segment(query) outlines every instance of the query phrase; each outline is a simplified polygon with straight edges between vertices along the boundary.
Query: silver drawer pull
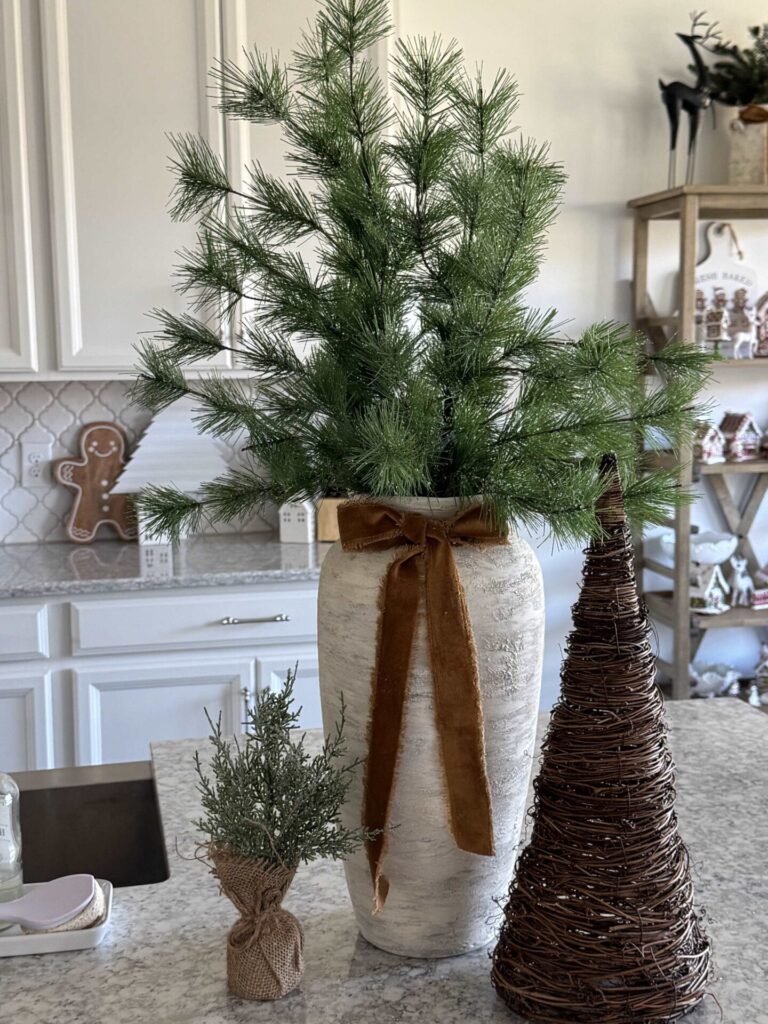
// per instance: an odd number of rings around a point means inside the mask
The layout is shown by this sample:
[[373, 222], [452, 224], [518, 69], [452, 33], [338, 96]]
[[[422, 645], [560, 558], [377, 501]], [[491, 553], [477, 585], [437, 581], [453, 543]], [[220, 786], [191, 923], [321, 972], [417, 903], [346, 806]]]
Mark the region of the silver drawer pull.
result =
[[230, 616], [225, 617], [220, 620], [220, 624], [225, 626], [245, 624], [252, 624], [276, 622], [290, 622], [290, 615], [280, 613], [274, 616], [251, 618], [244, 618], [242, 619]]

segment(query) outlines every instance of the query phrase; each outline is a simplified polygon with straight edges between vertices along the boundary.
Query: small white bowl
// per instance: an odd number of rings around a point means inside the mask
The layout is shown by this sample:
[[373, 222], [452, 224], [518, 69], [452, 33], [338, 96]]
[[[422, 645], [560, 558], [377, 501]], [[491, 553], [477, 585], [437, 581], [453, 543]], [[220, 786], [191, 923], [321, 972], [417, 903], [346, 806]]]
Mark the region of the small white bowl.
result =
[[[709, 531], [691, 534], [690, 543], [690, 551], [691, 561], [706, 565], [713, 565], [722, 563], [732, 556], [738, 545], [739, 539], [736, 535], [729, 533]], [[669, 557], [673, 558], [675, 549], [675, 535], [671, 531], [661, 536], [660, 541], [662, 549]]]

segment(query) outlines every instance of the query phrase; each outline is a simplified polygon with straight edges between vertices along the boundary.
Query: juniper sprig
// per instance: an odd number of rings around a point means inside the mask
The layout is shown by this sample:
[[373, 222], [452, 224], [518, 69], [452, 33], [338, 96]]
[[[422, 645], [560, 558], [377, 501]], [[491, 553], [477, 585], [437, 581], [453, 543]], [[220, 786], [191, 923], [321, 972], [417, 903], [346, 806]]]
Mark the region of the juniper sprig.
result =
[[305, 736], [295, 734], [301, 709], [293, 706], [295, 671], [290, 671], [282, 690], [257, 693], [254, 705], [248, 709], [243, 738], [223, 736], [220, 715], [215, 723], [206, 712], [211, 729], [210, 740], [214, 751], [208, 769], [197, 750], [194, 759], [204, 816], [193, 823], [216, 846], [243, 857], [265, 860], [289, 868], [320, 858], [346, 858], [374, 833], [361, 827], [349, 829], [341, 823], [340, 813], [350, 783], [361, 762], [346, 758], [343, 705], [334, 733], [327, 737], [321, 752], [311, 756], [305, 748]]

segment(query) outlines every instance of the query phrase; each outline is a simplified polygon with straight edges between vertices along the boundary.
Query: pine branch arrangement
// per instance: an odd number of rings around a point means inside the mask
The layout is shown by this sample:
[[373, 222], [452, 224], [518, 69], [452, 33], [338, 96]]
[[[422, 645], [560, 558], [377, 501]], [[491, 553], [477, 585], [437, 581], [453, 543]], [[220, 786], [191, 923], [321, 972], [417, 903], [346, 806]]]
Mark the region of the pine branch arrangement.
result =
[[[200, 138], [175, 137], [173, 216], [199, 220], [198, 245], [182, 255], [178, 287], [191, 298], [193, 312], [180, 316], [157, 310], [157, 336], [143, 345], [134, 397], [156, 411], [185, 394], [197, 400], [202, 428], [223, 436], [244, 429], [252, 464], [209, 483], [194, 499], [166, 487], [146, 491], [139, 501], [149, 528], [178, 535], [208, 520], [227, 520], [265, 503], [329, 495], [483, 496], [497, 517], [574, 542], [599, 531], [594, 509], [603, 487], [598, 462], [605, 451], [617, 452], [629, 514], [640, 523], [658, 522], [683, 498], [670, 474], [643, 473], [642, 448], [678, 446], [691, 438], [697, 414], [694, 399], [706, 376], [706, 356], [681, 343], [651, 358], [662, 377], [659, 389], [646, 396], [639, 382], [648, 360], [641, 337], [613, 322], [598, 323], [573, 340], [559, 338], [555, 310], [528, 310], [523, 293], [537, 273], [548, 228], [558, 210], [565, 175], [543, 147], [514, 136], [511, 122], [517, 103], [517, 84], [506, 70], [489, 80], [467, 73], [457, 44], [420, 38], [396, 42], [389, 78], [396, 104], [365, 51], [389, 32], [387, 0], [325, 0], [287, 66], [255, 49], [242, 66], [226, 61], [213, 72], [221, 108], [229, 118], [281, 126], [293, 175], [287, 182], [253, 165], [242, 188], [234, 188], [219, 157]], [[254, 375], [252, 390], [230, 379], [187, 380], [183, 368], [228, 346]]]
[[718, 39], [707, 49], [717, 58], [709, 67], [710, 87], [714, 99], [726, 105], [743, 107], [752, 104], [762, 104], [768, 102], [768, 23], [749, 27], [748, 34], [752, 45], [743, 48], [732, 42]]
[[257, 693], [254, 705], [248, 709], [244, 739], [229, 739], [222, 736], [221, 715], [215, 723], [208, 715], [213, 751], [209, 774], [196, 750], [195, 765], [204, 816], [193, 823], [217, 848], [239, 857], [260, 860], [292, 870], [301, 863], [320, 858], [346, 858], [371, 834], [363, 828], [347, 829], [340, 823], [340, 811], [358, 762], [345, 760], [344, 708], [334, 733], [326, 739], [322, 752], [312, 757], [305, 749], [303, 736], [295, 740], [289, 732], [297, 726], [300, 709], [293, 709], [295, 671], [289, 672], [282, 691]]

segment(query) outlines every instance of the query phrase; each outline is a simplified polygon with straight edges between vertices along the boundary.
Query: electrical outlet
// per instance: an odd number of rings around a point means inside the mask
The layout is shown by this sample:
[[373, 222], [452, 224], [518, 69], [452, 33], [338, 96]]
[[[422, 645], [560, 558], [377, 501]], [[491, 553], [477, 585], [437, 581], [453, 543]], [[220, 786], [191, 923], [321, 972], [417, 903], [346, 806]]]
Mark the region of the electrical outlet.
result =
[[20, 446], [21, 450], [21, 486], [30, 489], [47, 487], [51, 483], [50, 465], [52, 454], [52, 446], [50, 442], [28, 442], [22, 441]]

